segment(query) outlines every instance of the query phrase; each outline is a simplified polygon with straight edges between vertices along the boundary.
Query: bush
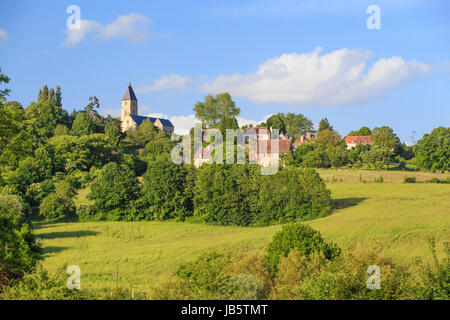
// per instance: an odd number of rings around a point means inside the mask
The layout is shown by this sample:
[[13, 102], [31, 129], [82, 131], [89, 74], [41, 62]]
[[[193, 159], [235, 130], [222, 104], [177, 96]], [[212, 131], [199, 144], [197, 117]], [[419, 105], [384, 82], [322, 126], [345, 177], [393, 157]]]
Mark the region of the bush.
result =
[[257, 279], [253, 275], [245, 274], [232, 274], [226, 278], [223, 290], [227, 300], [259, 300], [264, 298], [263, 290], [261, 286]]
[[74, 215], [75, 211], [75, 207], [73, 201], [70, 199], [65, 199], [56, 193], [51, 193], [46, 197], [44, 198], [40, 206], [40, 214], [46, 221], [50, 221], [69, 217]]
[[69, 290], [66, 285], [67, 276], [64, 269], [60, 269], [56, 276], [49, 275], [49, 273], [39, 264], [34, 271], [27, 274], [21, 279], [14, 282], [12, 286], [5, 288], [4, 292], [0, 295], [0, 299], [9, 300], [78, 300], [91, 298], [83, 291], [73, 290]]
[[213, 164], [201, 166], [197, 172], [197, 177], [194, 190], [194, 214], [209, 223], [224, 225], [237, 225], [246, 226], [251, 224], [254, 220], [257, 202], [258, 192], [259, 167], [256, 165], [222, 165]]
[[81, 205], [77, 207], [76, 208], [76, 214], [80, 221], [85, 221], [91, 219], [95, 214], [95, 210], [93, 206], [87, 205]]
[[148, 205], [148, 209], [151, 216], [161, 220], [176, 218], [183, 220], [188, 216], [192, 215], [192, 199], [186, 194], [185, 189], [187, 189], [187, 176], [188, 172], [183, 165], [178, 165], [166, 160], [157, 160], [148, 164], [147, 171], [144, 176], [144, 197]]
[[379, 178], [374, 178], [373, 182], [374, 181], [376, 183], [383, 183], [384, 180], [382, 176], [379, 176]]
[[91, 192], [88, 197], [93, 200], [96, 211], [108, 215], [108, 219], [118, 220], [123, 219], [126, 214], [126, 210], [132, 201], [136, 200], [140, 195], [140, 185], [138, 180], [134, 174], [128, 167], [123, 165], [119, 167], [116, 163], [112, 162], [104, 166], [96, 179], [90, 185]]
[[191, 299], [223, 299], [227, 288], [228, 275], [227, 274], [227, 266], [229, 262], [229, 256], [215, 252], [210, 252], [201, 255], [195, 260], [184, 264], [179, 267], [176, 273], [189, 294]]
[[432, 183], [445, 184], [449, 184], [450, 182], [450, 177], [446, 177], [448, 178], [444, 180], [445, 179], [440, 179], [438, 178], [434, 177], [430, 179], [425, 182]]
[[339, 256], [341, 252], [341, 249], [337, 247], [337, 245], [333, 243], [326, 243], [319, 232], [304, 224], [299, 223], [295, 223], [284, 226], [281, 231], [274, 235], [273, 239], [268, 248], [268, 254], [267, 258], [274, 267], [277, 267], [280, 261], [281, 257], [287, 257], [291, 250], [296, 249], [301, 254], [308, 258], [314, 253], [322, 254], [328, 260], [333, 259]]
[[313, 169], [293, 168], [285, 168], [276, 175], [268, 176], [260, 176], [258, 206], [258, 210], [254, 217], [254, 223], [261, 225], [277, 222], [288, 222], [309, 220], [322, 216], [331, 205], [330, 192], [326, 188], [325, 182]]
[[414, 151], [416, 156], [416, 164], [421, 168], [433, 171], [450, 171], [450, 127], [437, 127], [430, 134], [426, 134], [418, 141]]
[[9, 284], [11, 280], [22, 277], [24, 273], [31, 271], [40, 255], [40, 249], [36, 244], [33, 236], [26, 222], [29, 210], [19, 197], [14, 195], [0, 195], [0, 293], [4, 286]]
[[416, 177], [411, 177], [405, 176], [403, 182], [406, 183], [416, 183]]

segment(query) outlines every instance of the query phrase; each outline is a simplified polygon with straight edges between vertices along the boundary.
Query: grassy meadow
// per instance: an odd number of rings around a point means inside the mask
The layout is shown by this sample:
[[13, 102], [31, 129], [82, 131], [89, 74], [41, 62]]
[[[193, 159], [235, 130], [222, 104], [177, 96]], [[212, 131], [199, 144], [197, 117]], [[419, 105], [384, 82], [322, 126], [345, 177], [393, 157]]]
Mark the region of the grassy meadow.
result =
[[[59, 223], [35, 223], [35, 232], [41, 239], [45, 254], [44, 266], [53, 272], [65, 264], [79, 265], [82, 273], [82, 287], [92, 289], [115, 288], [117, 267], [119, 271], [119, 286], [127, 288], [145, 289], [172, 276], [179, 264], [192, 259], [207, 249], [246, 251], [264, 251], [274, 234], [281, 229], [280, 225], [258, 228], [226, 227], [192, 223], [172, 222], [63, 222]], [[319, 170], [332, 194], [334, 208], [327, 217], [307, 222], [314, 228], [320, 231], [326, 239], [334, 241], [344, 250], [360, 245], [378, 250], [382, 254], [406, 263], [412, 262], [418, 257], [425, 261], [432, 259], [427, 242], [432, 236], [439, 242], [438, 249], [442, 249], [442, 243], [450, 240], [450, 184], [434, 184], [428, 183], [402, 184], [404, 175], [415, 176], [419, 182], [435, 177], [445, 178], [450, 175], [416, 172], [347, 170]], [[87, 189], [80, 191], [77, 199], [78, 203], [86, 202]], [[373, 179], [383, 177], [383, 183], [374, 183]]]

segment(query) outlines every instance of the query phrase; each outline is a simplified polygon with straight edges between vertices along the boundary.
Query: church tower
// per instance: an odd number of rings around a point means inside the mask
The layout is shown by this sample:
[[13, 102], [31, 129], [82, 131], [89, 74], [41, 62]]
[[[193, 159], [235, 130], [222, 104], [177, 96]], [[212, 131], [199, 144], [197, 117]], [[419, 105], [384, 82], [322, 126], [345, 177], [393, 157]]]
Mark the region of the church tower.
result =
[[124, 121], [127, 116], [130, 115], [138, 115], [138, 110], [137, 99], [131, 86], [130, 82], [129, 85], [122, 99], [121, 116], [121, 121]]

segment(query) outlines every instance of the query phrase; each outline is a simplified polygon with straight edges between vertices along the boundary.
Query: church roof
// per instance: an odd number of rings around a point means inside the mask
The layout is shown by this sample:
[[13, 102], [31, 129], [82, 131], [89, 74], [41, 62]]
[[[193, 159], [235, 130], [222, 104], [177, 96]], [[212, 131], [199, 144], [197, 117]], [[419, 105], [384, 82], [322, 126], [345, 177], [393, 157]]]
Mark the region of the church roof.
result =
[[131, 86], [131, 82], [126, 90], [122, 100], [132, 100], [137, 101], [137, 99]]
[[173, 125], [170, 120], [166, 119], [158, 118], [141, 116], [137, 115], [130, 115], [131, 118], [135, 121], [138, 126], [146, 119], [151, 119], [149, 120], [153, 123], [158, 119], [159, 119], [163, 126], [168, 127], [173, 127]]

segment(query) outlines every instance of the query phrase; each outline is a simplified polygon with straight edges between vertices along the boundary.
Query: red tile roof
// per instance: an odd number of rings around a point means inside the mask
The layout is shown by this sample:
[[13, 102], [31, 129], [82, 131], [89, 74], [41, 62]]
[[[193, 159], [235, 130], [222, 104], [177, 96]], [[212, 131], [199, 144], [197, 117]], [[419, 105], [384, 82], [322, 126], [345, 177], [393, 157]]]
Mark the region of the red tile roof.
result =
[[371, 136], [346, 136], [344, 139], [347, 143], [348, 144], [354, 143], [355, 144], [369, 144], [373, 141], [372, 140]]

